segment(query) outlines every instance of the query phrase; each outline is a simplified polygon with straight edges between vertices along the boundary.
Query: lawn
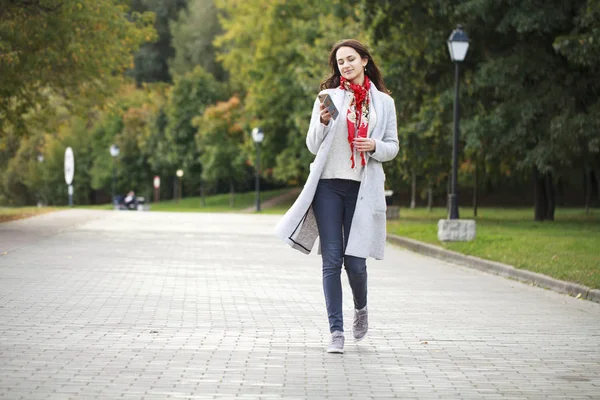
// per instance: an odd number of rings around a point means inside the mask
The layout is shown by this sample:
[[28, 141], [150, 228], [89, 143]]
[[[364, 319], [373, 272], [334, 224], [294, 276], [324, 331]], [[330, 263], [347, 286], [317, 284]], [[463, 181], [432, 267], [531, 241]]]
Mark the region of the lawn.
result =
[[[471, 242], [440, 243], [437, 238], [437, 220], [447, 217], [445, 209], [434, 209], [430, 212], [424, 209], [413, 210], [404, 207], [400, 211], [400, 220], [388, 222], [388, 233], [394, 234], [437, 245], [458, 252], [504, 263], [564, 280], [578, 283], [600, 290], [600, 210], [594, 210], [588, 215], [581, 209], [557, 209], [554, 222], [534, 222], [532, 209], [510, 209], [486, 208], [478, 210], [476, 239]], [[473, 218], [471, 209], [460, 209], [460, 217], [466, 219]]]
[[[187, 197], [178, 202], [173, 200], [151, 203], [150, 211], [189, 212], [239, 212], [255, 206], [255, 191], [250, 192], [240, 193], [235, 194], [234, 207], [229, 207], [229, 194], [224, 194], [209, 196], [206, 197], [206, 206], [201, 206], [201, 201], [199, 197]], [[0, 207], [0, 222], [8, 221], [25, 218], [45, 213], [69, 208], [65, 206], [60, 207]], [[287, 189], [274, 190], [261, 192], [261, 204], [268, 200], [285, 193], [289, 190]], [[113, 210], [112, 204], [91, 205], [76, 205], [75, 208], [102, 210]]]
[[26, 218], [58, 210], [61, 208], [57, 207], [35, 207], [0, 207], [0, 222], [4, 222], [9, 221]]
[[[200, 197], [190, 197], [181, 199], [179, 202], [173, 201], [167, 201], [151, 204], [151, 211], [193, 212], [239, 212], [245, 209], [255, 206], [255, 192], [235, 193], [233, 208], [229, 206], [229, 194], [222, 194], [205, 197], [206, 205], [202, 207]], [[261, 203], [280, 195], [286, 193], [289, 189], [278, 189], [280, 190], [263, 191], [260, 195]]]

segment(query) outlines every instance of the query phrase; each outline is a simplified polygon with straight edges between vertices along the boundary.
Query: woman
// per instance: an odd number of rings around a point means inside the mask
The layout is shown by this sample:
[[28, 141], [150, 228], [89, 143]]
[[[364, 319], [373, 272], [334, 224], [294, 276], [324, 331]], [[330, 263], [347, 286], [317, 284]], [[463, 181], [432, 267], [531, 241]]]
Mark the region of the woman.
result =
[[353, 337], [362, 341], [368, 329], [366, 257], [382, 259], [386, 240], [386, 205], [384, 191], [385, 175], [381, 163], [394, 159], [398, 151], [398, 140], [395, 104], [384, 84], [380, 72], [365, 46], [356, 40], [344, 40], [333, 46], [329, 60], [333, 75], [321, 83], [320, 95], [329, 94], [339, 113], [335, 120], [317, 95], [306, 140], [308, 149], [317, 156], [310, 167], [310, 174], [299, 197], [277, 226], [276, 231], [279, 237], [296, 249], [308, 254], [319, 235], [322, 258], [323, 284], [331, 336], [327, 351], [331, 353], [343, 353], [344, 335], [342, 304], [341, 269], [345, 265], [354, 300]]

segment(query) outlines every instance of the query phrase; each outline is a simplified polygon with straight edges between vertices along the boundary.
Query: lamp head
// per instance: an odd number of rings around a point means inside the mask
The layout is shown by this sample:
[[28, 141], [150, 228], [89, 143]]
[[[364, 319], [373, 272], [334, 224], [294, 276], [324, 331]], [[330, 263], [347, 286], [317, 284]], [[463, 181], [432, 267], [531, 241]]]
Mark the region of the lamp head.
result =
[[114, 144], [110, 146], [110, 153], [112, 157], [117, 157], [119, 155], [120, 151], [119, 147], [116, 145]]
[[450, 55], [453, 62], [461, 62], [465, 59], [469, 46], [469, 40], [466, 34], [463, 30], [461, 25], [457, 25], [457, 27], [451, 34], [447, 42]]
[[264, 135], [264, 134], [261, 128], [257, 127], [252, 130], [252, 137], [254, 142], [256, 143], [260, 143], [263, 141]]

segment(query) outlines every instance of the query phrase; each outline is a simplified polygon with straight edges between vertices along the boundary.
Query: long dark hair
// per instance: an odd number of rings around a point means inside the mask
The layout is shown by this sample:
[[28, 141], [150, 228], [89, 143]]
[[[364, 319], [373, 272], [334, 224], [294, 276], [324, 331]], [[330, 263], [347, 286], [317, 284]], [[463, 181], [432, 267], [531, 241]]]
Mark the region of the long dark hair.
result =
[[320, 90], [335, 88], [339, 87], [341, 75], [337, 64], [336, 53], [342, 47], [350, 47], [357, 51], [357, 52], [362, 59], [367, 59], [368, 61], [365, 67], [365, 74], [373, 84], [374, 83], [378, 90], [389, 94], [390, 92], [385, 85], [381, 73], [376, 65], [367, 48], [360, 41], [353, 39], [347, 39], [339, 42], [333, 46], [329, 56], [329, 63], [332, 70], [332, 75], [320, 83]]

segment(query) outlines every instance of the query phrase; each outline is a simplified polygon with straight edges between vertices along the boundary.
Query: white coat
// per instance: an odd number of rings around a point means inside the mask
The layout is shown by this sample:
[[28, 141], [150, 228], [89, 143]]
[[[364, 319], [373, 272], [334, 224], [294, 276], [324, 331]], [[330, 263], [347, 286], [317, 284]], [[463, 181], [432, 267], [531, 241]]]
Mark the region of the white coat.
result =
[[[366, 153], [366, 165], [363, 169], [357, 201], [345, 254], [362, 258], [370, 257], [383, 260], [386, 237], [386, 204], [384, 190], [385, 178], [382, 163], [394, 159], [399, 149], [396, 112], [394, 101], [390, 96], [380, 91], [372, 84], [370, 89], [371, 103], [375, 110], [376, 116], [375, 128], [371, 129], [369, 137], [376, 141], [375, 152]], [[316, 156], [310, 167], [310, 173], [300, 195], [275, 228], [276, 235], [292, 247], [306, 254], [310, 253], [318, 236], [318, 231], [312, 207], [313, 199], [332, 143], [333, 135], [328, 132], [335, 132], [335, 124], [346, 123], [346, 116], [341, 114], [326, 126], [320, 122], [320, 103], [317, 97], [314, 104], [306, 141], [308, 149]], [[346, 98], [344, 89], [325, 89], [322, 93], [329, 93], [338, 110], [344, 110]], [[360, 163], [360, 156], [356, 161]]]

